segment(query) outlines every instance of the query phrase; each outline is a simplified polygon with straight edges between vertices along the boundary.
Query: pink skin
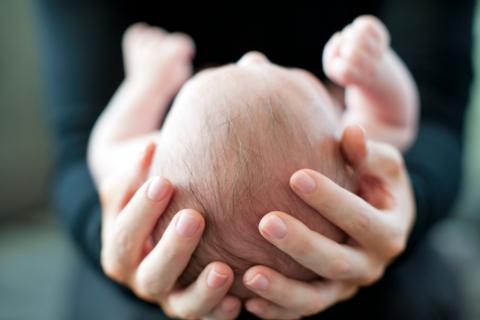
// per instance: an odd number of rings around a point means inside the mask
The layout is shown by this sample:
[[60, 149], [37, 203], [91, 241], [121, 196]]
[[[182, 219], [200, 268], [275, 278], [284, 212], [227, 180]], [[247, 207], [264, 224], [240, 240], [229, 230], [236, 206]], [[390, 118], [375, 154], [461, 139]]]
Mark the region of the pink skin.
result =
[[[319, 81], [305, 71], [283, 68], [271, 63], [261, 54], [252, 52], [244, 56], [238, 63], [202, 71], [186, 83], [177, 96], [168, 117], [162, 127], [157, 151], [151, 173], [167, 177], [177, 187], [174, 202], [166, 211], [154, 234], [154, 239], [161, 238], [166, 225], [176, 211], [184, 207], [203, 208], [207, 221], [211, 221], [193, 260], [182, 276], [182, 283], [189, 283], [199, 272], [204, 265], [213, 260], [222, 260], [230, 265], [240, 275], [249, 265], [263, 263], [278, 267], [280, 272], [295, 278], [306, 280], [315, 278], [315, 274], [306, 270], [259, 238], [255, 225], [267, 209], [260, 209], [266, 202], [270, 209], [289, 207], [297, 218], [308, 223], [311, 228], [337, 241], [342, 241], [345, 235], [334, 226], [295, 198], [291, 191], [281, 190], [270, 195], [257, 187], [255, 181], [261, 181], [264, 189], [275, 186], [277, 182], [286, 185], [292, 172], [306, 166], [314, 166], [346, 187], [353, 188], [354, 183], [349, 174], [339, 152], [335, 131], [338, 125], [328, 93]], [[230, 293], [241, 298], [252, 297], [252, 292], [243, 286], [241, 276], [236, 276]], [[256, 172], [257, 179], [252, 179], [238, 161], [258, 161], [253, 155], [259, 152], [265, 155], [257, 164], [258, 168], [250, 168], [250, 172]], [[241, 199], [234, 212], [221, 210], [214, 206], [231, 206], [236, 199]], [[247, 200], [241, 189], [244, 184], [252, 186], [248, 193], [259, 195]], [[251, 151], [239, 156], [238, 149], [245, 145]], [[214, 251], [210, 243], [222, 238], [222, 242]], [[277, 142], [284, 147], [285, 153], [270, 145]], [[260, 166], [268, 168], [268, 176], [263, 178]], [[276, 160], [289, 154], [291, 158], [280, 163]], [[275, 99], [270, 107], [265, 103], [267, 98]], [[202, 200], [202, 206], [194, 199], [193, 194]], [[299, 144], [302, 139], [308, 139], [308, 145]], [[301, 126], [303, 134], [298, 135], [297, 126]], [[252, 241], [257, 242], [256, 249], [252, 250]], [[214, 198], [225, 199], [221, 205]], [[270, 129], [277, 128], [278, 132], [273, 135]], [[235, 212], [243, 212], [241, 220]], [[211, 158], [204, 153], [208, 149], [208, 154], [216, 155]], [[221, 190], [216, 188], [216, 184], [222, 184]], [[246, 206], [244, 201], [250, 201], [250, 206]], [[221, 230], [228, 223], [229, 229]], [[272, 113], [277, 122], [272, 122]], [[224, 252], [233, 252], [234, 257]], [[289, 205], [283, 204], [286, 198]], [[249, 179], [242, 178], [245, 173]]]
[[193, 210], [182, 210], [176, 214], [161, 240], [155, 245], [148, 241], [152, 230], [163, 211], [167, 207], [173, 192], [171, 183], [160, 176], [146, 180], [155, 149], [155, 145], [150, 143], [141, 155], [134, 161], [138, 164], [115, 171], [100, 187], [100, 195], [102, 206], [102, 241], [101, 264], [106, 275], [114, 280], [127, 286], [140, 298], [159, 305], [167, 315], [177, 318], [235, 319], [240, 310], [240, 301], [226, 294], [233, 280], [232, 270], [226, 265], [219, 262], [211, 262], [192, 284], [184, 288], [176, 287], [177, 279], [188, 262], [203, 233], [205, 223], [201, 214]]
[[[126, 78], [96, 124], [89, 142], [88, 159], [89, 166], [100, 192], [102, 203], [102, 266], [107, 276], [127, 286], [140, 298], [158, 304], [167, 315], [177, 318], [220, 319], [235, 319], [240, 311], [240, 301], [236, 298], [226, 295], [233, 281], [233, 272], [229, 266], [220, 262], [211, 262], [191, 285], [185, 288], [178, 288], [175, 283], [189, 260], [202, 235], [205, 223], [201, 214], [193, 210], [183, 210], [177, 213], [159, 243], [153, 244], [150, 240], [150, 234], [173, 194], [173, 187], [169, 181], [161, 177], [153, 177], [145, 182], [156, 146], [150, 143], [158, 134], [156, 129], [169, 101], [191, 74], [191, 62], [194, 52], [194, 43], [188, 36], [179, 34], [167, 34], [164, 30], [137, 23], [126, 31], [123, 43], [126, 72]], [[136, 167], [131, 164], [140, 162]]]
[[[261, 297], [247, 301], [246, 308], [263, 318], [294, 318], [319, 312], [325, 308], [352, 295], [359, 285], [369, 284], [379, 278], [385, 267], [393, 257], [399, 254], [413, 220], [408, 181], [401, 165], [394, 175], [390, 169], [398, 162], [398, 155], [382, 145], [369, 149], [367, 160], [352, 161], [353, 167], [366, 174], [382, 178], [387, 187], [395, 187], [384, 197], [398, 200], [407, 207], [387, 207], [392, 212], [410, 212], [397, 220], [399, 226], [391, 237], [377, 232], [386, 225], [377, 222], [372, 230], [362, 229], [364, 235], [375, 243], [384, 243], [386, 248], [377, 248], [358, 234], [358, 230], [346, 230], [341, 221], [332, 221], [363, 245], [355, 250], [329, 242], [317, 234], [307, 233], [301, 223], [283, 213], [269, 213], [260, 224], [260, 232], [268, 240], [305, 266], [332, 281], [313, 284], [294, 282], [271, 270], [260, 266], [250, 269], [244, 276], [245, 284]], [[167, 103], [189, 76], [194, 48], [193, 43], [187, 36], [166, 34], [163, 30], [135, 24], [125, 35], [124, 48], [127, 77], [94, 128], [89, 145], [89, 164], [95, 180], [103, 194], [113, 194], [113, 186], [122, 185], [119, 173], [124, 173], [145, 144], [158, 136], [157, 128]], [[131, 180], [119, 201], [108, 210], [108, 216], [127, 210], [134, 227], [127, 227], [126, 218], [115, 222], [113, 218], [104, 217], [102, 264], [108, 275], [127, 285], [142, 298], [159, 303], [171, 316], [222, 319], [235, 318], [239, 310], [239, 299], [225, 295], [233, 280], [231, 270], [227, 265], [217, 262], [210, 264], [192, 286], [181, 291], [175, 289], [176, 274], [166, 277], [173, 270], [182, 270], [181, 264], [186, 263], [201, 235], [203, 227], [191, 231], [195, 236], [188, 241], [177, 236], [182, 234], [174, 226], [186, 212], [179, 212], [166, 233], [170, 235], [154, 246], [141, 237], [134, 237], [126, 243], [146, 243], [145, 247], [135, 246], [136, 258], [117, 248], [119, 244], [111, 230], [124, 230], [120, 234], [137, 234], [136, 230], [141, 228], [144, 236], [154, 225], [139, 226], [140, 217], [153, 209], [144, 205], [166, 190], [147, 191], [150, 180], [142, 188], [138, 178]], [[344, 128], [354, 121], [366, 126], [368, 137], [379, 140], [386, 138], [403, 149], [410, 143], [415, 132], [416, 114], [416, 92], [407, 71], [388, 47], [388, 38], [382, 38], [380, 23], [369, 21], [373, 23], [358, 23], [332, 39], [325, 49], [324, 62], [327, 75], [334, 81], [346, 87], [347, 112], [343, 118]], [[319, 200], [318, 186], [332, 189], [331, 194], [341, 202], [345, 200], [344, 222], [355, 221], [350, 212], [374, 212], [382, 209], [352, 199], [353, 195], [347, 191], [336, 188], [315, 172], [307, 172], [318, 181], [309, 197], [305, 197], [293, 176], [292, 187], [312, 207], [323, 212]], [[289, 70], [301, 81], [324, 94], [326, 90], [307, 71]], [[262, 54], [249, 53], [238, 62], [239, 66], [251, 67], [269, 62]], [[300, 257], [296, 249], [314, 240], [318, 245], [306, 256]], [[287, 301], [280, 299], [287, 287], [299, 297], [306, 297], [303, 303], [294, 299]], [[173, 253], [179, 249], [182, 262], [160, 259], [167, 252]], [[287, 230], [288, 246], [275, 240], [274, 234]], [[318, 257], [327, 257], [335, 252], [343, 252], [345, 259], [318, 260]], [[370, 55], [365, 50], [366, 42], [376, 44], [379, 49]], [[163, 208], [171, 195], [171, 190], [162, 199], [156, 206]], [[199, 213], [188, 212], [201, 226], [204, 222]], [[163, 272], [147, 272], [159, 265], [164, 265]], [[362, 139], [355, 145], [345, 149], [354, 150], [366, 142]], [[351, 49], [346, 45], [349, 38], [356, 39]], [[124, 159], [124, 165], [116, 165], [116, 159]], [[168, 188], [167, 181], [154, 184]], [[105, 208], [115, 200], [104, 200]], [[159, 279], [167, 279], [168, 284], [158, 283]], [[158, 288], [144, 287], [156, 283]], [[327, 261], [336, 262], [330, 266]], [[174, 79], [170, 84], [166, 79]]]
[[372, 16], [361, 16], [341, 31], [333, 35], [325, 47], [323, 57], [323, 67], [328, 77], [335, 83], [345, 88], [345, 95], [346, 111], [343, 117], [343, 128], [351, 124], [358, 124], [366, 129], [367, 138], [392, 144], [401, 150], [407, 149], [412, 143], [416, 133], [418, 113], [418, 92], [412, 77], [402, 62], [389, 46], [389, 35], [387, 29], [379, 20]]
[[192, 61], [195, 50], [194, 44], [191, 38], [184, 34], [176, 33], [168, 33], [162, 29], [140, 23], [132, 26], [126, 31], [123, 40], [124, 63], [126, 70], [126, 77], [97, 122], [91, 135], [88, 150], [89, 167], [97, 184], [110, 171], [115, 169], [118, 162], [111, 159], [131, 159], [127, 163], [132, 163], [132, 155], [140, 153], [146, 142], [154, 136], [159, 124], [165, 113], [168, 103], [190, 76], [192, 71]]
[[400, 153], [393, 146], [365, 140], [365, 132], [359, 126], [349, 126], [344, 131], [341, 142], [342, 150], [360, 181], [366, 182], [361, 189], [363, 199], [340, 187], [320, 173], [307, 169], [298, 171], [292, 175], [290, 183], [293, 190], [312, 207], [348, 234], [352, 239], [345, 244], [339, 244], [312, 230], [298, 220], [284, 212], [271, 212], [264, 216], [259, 225], [259, 231], [265, 239], [306, 267], [314, 271], [325, 280], [303, 282], [291, 279], [265, 266], [255, 266], [246, 271], [243, 278], [245, 285], [260, 296], [245, 301], [246, 309], [261, 318], [270, 319], [295, 319], [319, 313], [337, 303], [350, 298], [362, 287], [370, 285], [382, 277], [385, 270], [392, 260], [404, 251], [415, 217], [415, 207], [410, 184]]

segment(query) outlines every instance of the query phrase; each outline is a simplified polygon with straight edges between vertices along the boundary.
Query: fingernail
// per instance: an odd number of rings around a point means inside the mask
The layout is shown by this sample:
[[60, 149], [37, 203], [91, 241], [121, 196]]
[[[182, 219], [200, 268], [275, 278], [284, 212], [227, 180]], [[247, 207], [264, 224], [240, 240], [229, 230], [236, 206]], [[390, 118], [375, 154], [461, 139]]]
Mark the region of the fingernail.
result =
[[316, 188], [316, 184], [314, 179], [308, 174], [302, 171], [301, 172], [297, 172], [292, 176], [291, 181], [294, 187], [299, 191], [303, 193], [307, 193], [311, 192]]
[[154, 177], [151, 181], [148, 187], [147, 192], [147, 196], [150, 200], [155, 201], [160, 201], [164, 199], [167, 195], [170, 190], [170, 186], [169, 182], [165, 179], [160, 177]]
[[277, 239], [281, 239], [285, 237], [287, 233], [287, 227], [283, 220], [276, 215], [271, 215], [261, 220], [260, 225], [260, 229], [266, 233], [270, 236]]
[[175, 226], [176, 230], [179, 234], [184, 236], [186, 237], [190, 237], [194, 235], [198, 229], [200, 225], [200, 222], [198, 218], [191, 213], [187, 211], [180, 212], [180, 216], [177, 221]]
[[207, 278], [207, 285], [211, 288], [219, 288], [223, 286], [226, 282], [228, 278], [228, 276], [224, 274], [220, 273], [215, 270], [211, 270], [208, 275]]
[[253, 289], [261, 291], [266, 290], [270, 284], [268, 278], [263, 275], [259, 273], [254, 276], [253, 276], [251, 280], [246, 283], [247, 285]]

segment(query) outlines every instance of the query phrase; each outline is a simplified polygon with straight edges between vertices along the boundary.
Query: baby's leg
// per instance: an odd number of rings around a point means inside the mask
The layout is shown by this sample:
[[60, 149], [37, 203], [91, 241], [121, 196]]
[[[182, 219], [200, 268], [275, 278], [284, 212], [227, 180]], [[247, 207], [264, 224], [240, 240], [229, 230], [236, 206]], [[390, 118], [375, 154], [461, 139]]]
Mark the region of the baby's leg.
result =
[[407, 148], [412, 142], [416, 132], [418, 108], [418, 100], [416, 86], [406, 67], [389, 46], [389, 35], [384, 25], [376, 18], [369, 16], [363, 16], [356, 19], [353, 23], [334, 35], [326, 45], [323, 56], [324, 69], [328, 77], [337, 84], [346, 87], [345, 100], [347, 108], [343, 121], [343, 127], [356, 122], [366, 128], [369, 138], [393, 144], [403, 150]]
[[164, 115], [169, 102], [191, 74], [192, 68], [191, 62], [194, 54], [194, 43], [188, 36], [181, 34], [168, 34], [164, 30], [144, 24], [136, 24], [129, 28], [125, 33], [123, 41], [123, 51], [126, 77], [95, 125], [89, 144], [89, 164], [96, 180], [112, 167], [112, 162], [116, 162], [127, 153], [134, 153], [133, 146], [142, 144], [135, 143], [141, 135], [152, 134], [159, 126], [160, 122]]

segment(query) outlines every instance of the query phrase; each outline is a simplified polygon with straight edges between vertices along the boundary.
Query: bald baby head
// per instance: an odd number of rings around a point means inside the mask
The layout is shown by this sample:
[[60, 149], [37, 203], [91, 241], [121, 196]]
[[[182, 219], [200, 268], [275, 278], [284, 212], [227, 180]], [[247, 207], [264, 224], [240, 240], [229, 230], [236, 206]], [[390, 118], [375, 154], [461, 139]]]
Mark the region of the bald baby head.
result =
[[185, 284], [193, 281], [207, 264], [213, 261], [222, 261], [231, 266], [235, 273], [235, 280], [231, 292], [241, 297], [252, 295], [241, 283], [241, 277], [249, 267], [259, 264], [269, 266], [290, 277], [302, 280], [313, 279], [315, 275], [301, 266], [285, 254], [263, 239], [258, 231], [258, 222], [269, 211], [284, 211], [302, 221], [311, 228], [337, 241], [342, 241], [344, 234], [296, 196], [289, 187], [289, 178], [296, 171], [303, 168], [310, 168], [320, 171], [344, 187], [350, 188], [352, 183], [335, 139], [337, 125], [333, 105], [322, 85], [304, 71], [282, 68], [272, 64], [257, 55], [251, 55], [242, 59], [239, 63], [204, 71], [196, 75], [182, 88], [163, 127], [155, 158], [152, 174], [161, 175], [171, 180], [176, 189], [174, 197], [158, 225], [154, 236], [158, 239], [175, 213], [184, 208], [193, 208], [203, 213], [206, 223], [205, 231], [199, 245], [181, 279]]

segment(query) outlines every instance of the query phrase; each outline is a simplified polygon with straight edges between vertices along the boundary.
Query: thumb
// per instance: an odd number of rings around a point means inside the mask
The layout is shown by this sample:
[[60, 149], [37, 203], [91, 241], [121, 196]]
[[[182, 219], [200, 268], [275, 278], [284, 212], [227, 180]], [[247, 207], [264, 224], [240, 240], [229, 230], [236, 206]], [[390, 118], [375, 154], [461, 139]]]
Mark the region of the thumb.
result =
[[362, 175], [372, 176], [384, 181], [392, 181], [398, 179], [400, 175], [405, 172], [403, 158], [399, 150], [393, 146], [389, 144], [373, 141], [367, 141], [364, 129], [358, 125], [351, 125], [346, 127], [342, 135], [341, 142], [341, 150], [347, 162], [354, 170], [357, 174]]

